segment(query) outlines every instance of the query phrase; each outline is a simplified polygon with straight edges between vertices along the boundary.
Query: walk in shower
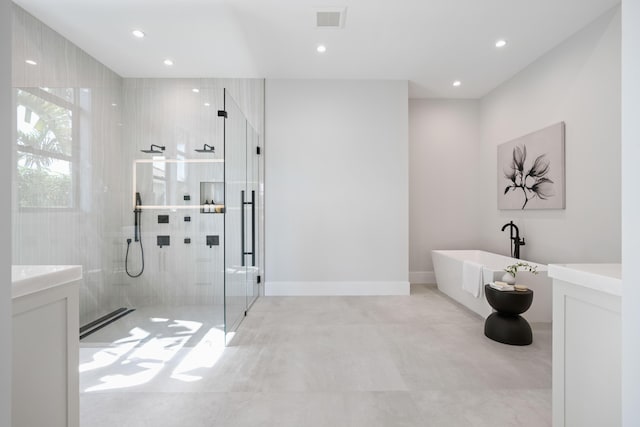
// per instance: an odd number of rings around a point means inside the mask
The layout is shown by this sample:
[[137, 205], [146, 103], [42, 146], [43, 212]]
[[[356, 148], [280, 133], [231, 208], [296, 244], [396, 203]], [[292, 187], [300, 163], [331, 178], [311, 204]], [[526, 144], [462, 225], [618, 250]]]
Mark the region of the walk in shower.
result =
[[[262, 144], [265, 81], [257, 79], [164, 79], [122, 78], [18, 7], [14, 5], [14, 95], [13, 264], [82, 264], [84, 277], [80, 292], [81, 390], [90, 391], [143, 386], [164, 375], [175, 381], [197, 381], [197, 371], [215, 362], [218, 353], [222, 352], [260, 293], [262, 256], [264, 183]], [[24, 61], [35, 56], [41, 68]]]
[[[115, 317], [133, 308], [132, 318], [172, 319], [177, 312], [188, 313], [192, 320], [201, 323], [200, 329], [216, 329], [222, 334], [234, 331], [259, 293], [258, 282], [260, 201], [262, 197], [258, 184], [260, 173], [259, 134], [255, 131], [228, 89], [214, 81], [190, 80], [133, 79], [124, 81], [122, 104], [122, 139], [126, 145], [121, 154], [128, 159], [120, 175], [124, 180], [124, 204], [120, 213], [123, 220], [122, 235], [114, 242], [117, 247], [127, 242], [125, 253], [125, 272], [113, 286], [112, 298], [106, 301]], [[86, 340], [102, 340], [107, 330], [88, 335]], [[91, 327], [101, 328], [100, 323]]]

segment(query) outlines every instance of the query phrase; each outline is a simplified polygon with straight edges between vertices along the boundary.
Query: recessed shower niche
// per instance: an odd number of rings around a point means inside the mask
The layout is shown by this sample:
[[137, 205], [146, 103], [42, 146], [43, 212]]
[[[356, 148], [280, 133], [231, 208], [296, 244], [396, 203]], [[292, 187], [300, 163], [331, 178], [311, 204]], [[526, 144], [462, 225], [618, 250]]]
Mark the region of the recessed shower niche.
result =
[[224, 213], [224, 182], [200, 182], [200, 213]]

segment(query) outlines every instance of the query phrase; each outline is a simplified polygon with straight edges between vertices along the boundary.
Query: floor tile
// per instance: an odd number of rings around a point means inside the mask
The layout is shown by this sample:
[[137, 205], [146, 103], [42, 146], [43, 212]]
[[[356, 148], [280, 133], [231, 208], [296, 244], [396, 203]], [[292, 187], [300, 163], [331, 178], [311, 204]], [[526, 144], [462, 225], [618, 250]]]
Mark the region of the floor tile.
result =
[[117, 426], [239, 426], [368, 426], [550, 426], [551, 412], [551, 327], [544, 324], [533, 324], [534, 343], [526, 347], [502, 345], [483, 336], [483, 319], [443, 295], [433, 286], [412, 286], [411, 297], [265, 297], [258, 299], [227, 348], [220, 317], [208, 307], [142, 307], [81, 343], [81, 419], [83, 427]]

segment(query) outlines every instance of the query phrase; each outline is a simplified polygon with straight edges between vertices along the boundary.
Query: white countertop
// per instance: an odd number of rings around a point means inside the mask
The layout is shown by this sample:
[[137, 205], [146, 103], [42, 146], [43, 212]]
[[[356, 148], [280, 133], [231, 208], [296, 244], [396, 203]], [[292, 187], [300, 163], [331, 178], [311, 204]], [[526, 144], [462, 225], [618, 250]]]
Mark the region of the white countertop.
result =
[[12, 265], [12, 297], [15, 298], [74, 281], [78, 280], [82, 278], [82, 266], [76, 265]]
[[592, 289], [618, 296], [622, 296], [622, 283], [621, 276], [622, 268], [621, 264], [550, 264], [548, 268], [548, 275], [552, 278], [579, 285]]

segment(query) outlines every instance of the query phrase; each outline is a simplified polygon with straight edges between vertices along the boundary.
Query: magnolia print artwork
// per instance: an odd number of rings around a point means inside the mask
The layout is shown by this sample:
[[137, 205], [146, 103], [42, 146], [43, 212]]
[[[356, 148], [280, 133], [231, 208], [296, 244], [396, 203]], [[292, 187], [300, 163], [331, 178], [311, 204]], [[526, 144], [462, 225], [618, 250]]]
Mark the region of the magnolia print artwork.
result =
[[564, 142], [565, 126], [562, 122], [498, 146], [498, 209], [524, 209], [565, 209], [564, 183], [565, 175]]

